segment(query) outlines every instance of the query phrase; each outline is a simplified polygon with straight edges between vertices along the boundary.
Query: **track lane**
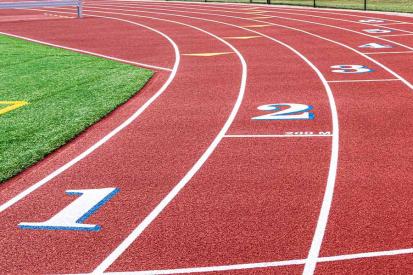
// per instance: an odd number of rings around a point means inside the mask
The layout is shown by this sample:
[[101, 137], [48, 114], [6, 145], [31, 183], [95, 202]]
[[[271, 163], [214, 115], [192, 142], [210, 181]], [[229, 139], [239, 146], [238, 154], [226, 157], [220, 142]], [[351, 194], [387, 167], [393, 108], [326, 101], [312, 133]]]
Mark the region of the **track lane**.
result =
[[[173, 129], [164, 128], [164, 139], [158, 133], [154, 144], [154, 137], [150, 134], [158, 131], [154, 124], [159, 125], [159, 121], [154, 120], [150, 117], [159, 117], [159, 115], [151, 116], [148, 111], [142, 114], [142, 121], [151, 121], [148, 123], [135, 125], [127, 129], [120, 138], [115, 139], [91, 158], [87, 158], [54, 182], [53, 192], [48, 188], [48, 193], [45, 188], [33, 194], [30, 201], [25, 200], [9, 210], [2, 226], [8, 228], [14, 228], [18, 222], [16, 219], [29, 221], [36, 217], [40, 220], [46, 219], [67, 203], [67, 199], [59, 201], [47, 206], [48, 211], [35, 212], [46, 203], [44, 197], [61, 197], [64, 190], [75, 183], [79, 188], [83, 186], [105, 186], [110, 182], [115, 183], [122, 179], [118, 185], [125, 194], [132, 194], [139, 192], [132, 201], [126, 200], [129, 206], [133, 205], [140, 210], [142, 214], [151, 209], [151, 203], [141, 203], [150, 200], [153, 204], [169, 187], [165, 182], [173, 183], [193, 160], [188, 155], [197, 155], [198, 150], [202, 150], [209, 138], [209, 133], [214, 133], [218, 123], [211, 120], [225, 115], [230, 100], [224, 100], [232, 95], [233, 87], [231, 79], [228, 74], [224, 72], [217, 75], [218, 79], [223, 77], [230, 82], [215, 79], [217, 91], [207, 91], [208, 85], [197, 85], [196, 82], [204, 81], [205, 77], [191, 78], [193, 74], [192, 69], [205, 64], [199, 60], [190, 66], [182, 66], [181, 73], [192, 81], [186, 81], [187, 88], [174, 82], [168, 93], [163, 96], [164, 101], [155, 103], [153, 108], [149, 109], [153, 111], [179, 108], [172, 115], [162, 114], [162, 126], [174, 125]], [[117, 232], [110, 240], [103, 234], [93, 240], [94, 244], [92, 251], [85, 234], [82, 238], [76, 234], [67, 234], [63, 236], [57, 232], [38, 232], [33, 233], [39, 237], [34, 243], [32, 239], [29, 243], [24, 239], [32, 235], [26, 231], [22, 233], [25, 237], [21, 237], [20, 244], [29, 247], [36, 247], [45, 237], [59, 247], [60, 255], [67, 255], [63, 258], [53, 256], [47, 251], [30, 248], [18, 265], [8, 266], [18, 271], [22, 266], [30, 270], [42, 270], [42, 272], [56, 272], [57, 268], [60, 272], [81, 271], [87, 271], [90, 266], [97, 266], [92, 261], [80, 266], [66, 266], [60, 261], [75, 262], [77, 257], [88, 257], [96, 251], [95, 260], [97, 260], [96, 255], [103, 255], [106, 249], [110, 249], [110, 243], [115, 244], [122, 240], [121, 232], [130, 232], [128, 228], [134, 219], [139, 219], [135, 211], [129, 212], [133, 217], [125, 217], [121, 214], [125, 212], [124, 205], [119, 205], [118, 196], [112, 199], [113, 203], [106, 208], [111, 213], [109, 217], [100, 212], [96, 213], [92, 222], [103, 223], [107, 224], [109, 219], [114, 223], [106, 225], [106, 231]], [[193, 109], [193, 105], [179, 106], [178, 102], [187, 101], [195, 96], [197, 101], [191, 102], [197, 106], [203, 106], [219, 100], [203, 113], [210, 118], [208, 125], [192, 125], [191, 119], [185, 118], [180, 121], [175, 121], [184, 112], [189, 115], [199, 112]], [[202, 43], [203, 39], [199, 39], [196, 33], [192, 37], [197, 39], [201, 44], [185, 43], [182, 48], [188, 52], [206, 47], [213, 50], [222, 51], [221, 46], [210, 43]], [[232, 70], [227, 70], [227, 66], [234, 68], [237, 64], [231, 65], [232, 55], [215, 59], [225, 63], [219, 68], [231, 74], [238, 74]], [[145, 177], [153, 173], [158, 174], [149, 181], [152, 185], [141, 186], [135, 187], [136, 180], [143, 181]], [[167, 172], [178, 163], [174, 175], [165, 175], [158, 170], [168, 166]], [[75, 237], [79, 244], [76, 251], [68, 251], [69, 245], [74, 243], [67, 240]], [[174, 143], [174, 150], [170, 153], [163, 150], [164, 146], [158, 145], [165, 142], [169, 144]], [[12, 259], [8, 255], [11, 251], [4, 249], [2, 264], [8, 264], [7, 259]], [[27, 209], [27, 205], [31, 205], [32, 211], [23, 215], [19, 214], [21, 209]], [[136, 167], [136, 163], [144, 163], [146, 158], [145, 172]], [[12, 230], [8, 229], [3, 231], [9, 235], [9, 241], [13, 243]], [[46, 261], [42, 261], [30, 255], [38, 252]], [[196, 140], [196, 145], [188, 152], [188, 145]], [[199, 87], [195, 94], [190, 87]], [[155, 183], [163, 185], [158, 188], [153, 189]], [[191, 132], [183, 131], [186, 127], [191, 127]], [[142, 133], [146, 132], [145, 136], [136, 136], [136, 133]], [[186, 154], [176, 154], [180, 150], [185, 150]], [[176, 37], [180, 42], [187, 37]], [[147, 147], [137, 146], [133, 144], [146, 144]], [[173, 92], [180, 88], [184, 90], [179, 93]], [[150, 165], [155, 165], [158, 169], [150, 169]], [[203, 133], [193, 137], [194, 132]], [[134, 200], [138, 197], [143, 198], [138, 202]], [[126, 171], [133, 171], [133, 174], [123, 173]], [[158, 195], [147, 195], [155, 191]], [[225, 91], [224, 96], [216, 94]], [[180, 161], [177, 156], [186, 158]], [[28, 261], [32, 262], [30, 266], [26, 266]], [[168, 28], [169, 32], [178, 32]], [[119, 230], [119, 224], [125, 225]], [[156, 182], [155, 178], [159, 178], [160, 182]], [[89, 251], [83, 251], [87, 246]], [[122, 163], [121, 167], [115, 163]], [[100, 245], [95, 245], [97, 240]], [[185, 137], [182, 133], [188, 133]], [[3, 245], [10, 247], [7, 243]], [[125, 146], [125, 142], [130, 146]], [[175, 154], [172, 158], [171, 153]], [[188, 62], [192, 59], [188, 58]]]

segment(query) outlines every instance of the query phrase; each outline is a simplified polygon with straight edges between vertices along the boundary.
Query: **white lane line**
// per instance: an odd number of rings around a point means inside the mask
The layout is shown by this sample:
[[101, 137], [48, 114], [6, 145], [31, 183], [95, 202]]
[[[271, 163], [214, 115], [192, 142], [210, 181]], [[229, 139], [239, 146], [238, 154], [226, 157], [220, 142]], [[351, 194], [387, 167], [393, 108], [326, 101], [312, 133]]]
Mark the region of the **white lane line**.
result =
[[390, 52], [377, 52], [365, 53], [363, 54], [370, 55], [385, 54], [406, 54], [413, 53], [413, 51], [404, 51], [392, 52], [388, 51]]
[[289, 134], [272, 135], [268, 134], [270, 135], [225, 135], [226, 138], [292, 138], [311, 137], [331, 137], [334, 135], [330, 134], [295, 134], [297, 135]]
[[[392, 37], [407, 36], [412, 36], [413, 34], [413, 33], [408, 33], [410, 34], [393, 34], [383, 35], [379, 35], [375, 36], [378, 38], [387, 37]], [[395, 42], [393, 41], [392, 41], [393, 43]]]
[[[226, 271], [247, 269], [264, 268], [285, 266], [300, 265], [305, 264], [306, 260], [304, 259], [295, 259], [289, 260], [267, 262], [253, 263], [239, 264], [203, 267], [182, 268], [176, 269], [154, 270], [139, 271], [117, 272], [108, 272], [104, 274], [138, 274], [136, 275], [145, 274], [149, 275], [160, 274], [181, 274], [190, 273], [209, 272]], [[408, 249], [403, 249], [383, 251], [349, 254], [333, 256], [321, 257], [317, 259], [317, 262], [331, 262], [344, 261], [356, 259], [364, 259], [380, 257], [393, 256], [409, 254], [413, 254], [413, 248], [406, 248]]]
[[155, 100], [163, 94], [173, 80], [177, 72], [180, 61], [180, 53], [178, 47], [170, 37], [160, 31], [138, 23], [126, 20], [107, 17], [101, 17], [109, 19], [121, 21], [130, 24], [146, 28], [164, 37], [173, 47], [175, 54], [175, 62], [172, 71], [167, 80], [159, 90], [147, 101], [128, 118], [113, 130], [106, 135], [105, 136], [79, 155], [70, 161], [54, 171], [41, 180], [31, 186], [6, 202], [0, 205], [0, 213], [4, 211], [50, 181], [73, 166], [74, 165], [89, 155], [116, 135], [137, 119]]
[[[304, 271], [305, 274], [313, 274], [315, 269], [317, 259], [321, 248], [321, 244], [324, 236], [333, 197], [338, 162], [339, 142], [339, 129], [337, 109], [332, 91], [327, 81], [324, 76], [317, 67], [302, 54], [288, 44], [254, 30], [249, 29], [239, 26], [223, 22], [208, 19], [179, 15], [171, 15], [173, 16], [189, 18], [222, 24], [238, 28], [258, 34], [284, 46], [289, 49], [301, 58], [315, 71], [325, 88], [331, 110], [333, 135], [332, 138], [332, 145], [329, 170], [326, 187], [314, 236], [309, 253], [307, 262]], [[109, 12], [93, 11], [100, 13], [106, 13], [122, 15], [134, 17], [147, 17], [138, 15], [113, 12], [114, 11]], [[103, 268], [99, 268], [98, 271], [103, 271]], [[139, 235], [140, 231], [133, 235]], [[161, 13], [157, 12], [157, 14], [164, 14], [166, 13]], [[108, 267], [106, 263], [103, 267]]]
[[368, 258], [381, 257], [390, 256], [394, 256], [406, 254], [412, 254], [413, 252], [413, 248], [409, 248], [405, 249], [389, 250], [385, 251], [369, 252], [361, 253], [349, 254], [334, 256], [320, 257], [317, 262], [325, 262], [340, 261], [356, 259]]
[[[369, 56], [347, 45], [342, 43], [319, 35], [299, 29], [279, 24], [277, 24], [265, 21], [251, 19], [235, 16], [231, 16], [218, 14], [197, 12], [186, 12], [191, 13], [208, 15], [212, 15], [222, 17], [242, 19], [259, 23], [264, 23], [268, 25], [276, 26], [296, 31], [307, 34], [311, 36], [316, 37], [322, 40], [328, 41], [332, 43], [340, 46], [350, 50], [360, 55], [374, 63], [382, 68], [397, 78], [401, 81], [413, 91], [413, 85], [408, 81], [404, 78], [386, 66]], [[376, 37], [355, 31], [334, 26], [304, 20], [294, 19], [283, 17], [273, 16], [275, 17], [289, 20], [296, 21], [304, 22], [312, 24], [321, 25], [333, 28], [342, 29], [371, 37]], [[97, 8], [105, 10], [118, 10], [134, 12], [141, 13], [152, 13], [145, 11], [119, 9], [115, 7], [109, 8], [103, 8], [98, 5], [88, 5], [91, 7]], [[159, 14], [169, 15], [179, 17], [193, 18], [197, 19], [199, 18], [195, 17], [172, 14], [157, 12]], [[413, 48], [411, 48], [402, 44], [393, 42], [394, 41], [388, 40], [394, 44], [398, 44], [408, 49], [413, 50]], [[155, 10], [166, 10], [168, 9], [158, 8]], [[252, 29], [244, 29], [250, 31]]]
[[47, 42], [35, 39], [30, 38], [23, 36], [10, 33], [2, 32], [0, 32], [0, 34], [9, 36], [41, 44], [72, 51], [85, 54], [91, 55], [108, 59], [121, 62], [124, 63], [138, 66], [150, 69], [152, 69], [164, 71], [172, 71], [172, 69], [158, 66], [154, 65], [137, 62], [118, 58], [106, 55], [88, 51], [70, 47], [68, 47]]
[[207, 149], [187, 173], [161, 201], [145, 218], [122, 242], [119, 246], [106, 257], [106, 259], [97, 266], [93, 273], [103, 273], [142, 233], [158, 216], [187, 184], [200, 169], [214, 151], [225, 135], [235, 118], [241, 105], [245, 92], [247, 77], [247, 65], [241, 53], [230, 43], [214, 34], [197, 27], [179, 22], [153, 17], [150, 18], [153, 19], [171, 23], [173, 23], [189, 27], [204, 33], [213, 37], [229, 47], [234, 52], [235, 52], [239, 59], [242, 67], [242, 71], [239, 92], [235, 103], [227, 120], [220, 131]]
[[405, 22], [396, 22], [394, 23], [377, 23], [376, 26], [380, 26], [395, 25], [409, 25], [413, 24], [413, 23]]
[[400, 81], [400, 79], [373, 79], [369, 80], [339, 80], [327, 81], [330, 83], [343, 83], [350, 82], [348, 83], [357, 82], [379, 82], [396, 81]]
[[306, 260], [301, 259], [299, 260], [290, 260], [274, 262], [267, 262], [247, 264], [224, 265], [222, 266], [200, 267], [188, 268], [175, 269], [163, 270], [152, 270], [140, 271], [118, 272], [107, 272], [103, 274], [126, 274], [145, 275], [178, 274], [198, 273], [205, 272], [216, 272], [221, 271], [240, 270], [260, 268], [278, 267], [283, 266], [300, 265], [304, 264]]

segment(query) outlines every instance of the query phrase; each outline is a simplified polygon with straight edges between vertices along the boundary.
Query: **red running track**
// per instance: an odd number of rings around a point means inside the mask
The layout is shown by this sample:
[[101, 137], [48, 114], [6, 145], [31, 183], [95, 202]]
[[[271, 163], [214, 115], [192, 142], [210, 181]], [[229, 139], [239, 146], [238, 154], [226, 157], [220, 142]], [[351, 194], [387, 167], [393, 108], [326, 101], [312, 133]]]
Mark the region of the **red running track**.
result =
[[[84, 6], [86, 17], [80, 21], [63, 17], [74, 15], [71, 8], [23, 11], [2, 11], [8, 18], [0, 22], [0, 32], [157, 69], [155, 77], [138, 95], [80, 136], [41, 162], [0, 186], [1, 246], [0, 266], [4, 273], [70, 273], [135, 272], [139, 274], [215, 273], [224, 274], [407, 274], [412, 272], [412, 245], [411, 170], [412, 83], [413, 75], [409, 66], [413, 36], [409, 36], [411, 18], [378, 14], [256, 6], [167, 2], [93, 1]], [[121, 191], [82, 223], [101, 225], [101, 231], [39, 230], [20, 229], [19, 222], [45, 222], [77, 198], [64, 194], [69, 189], [92, 189], [116, 186]], [[268, 113], [257, 109], [262, 104], [295, 103], [313, 106], [314, 120], [254, 120], [250, 118]], [[333, 72], [332, 65], [362, 65], [372, 70], [356, 74]], [[137, 111], [144, 111], [108, 140], [104, 138]], [[365, 28], [392, 29], [391, 34], [366, 34]], [[359, 48], [368, 43], [388, 45], [392, 48]], [[190, 56], [197, 53], [226, 53], [213, 56]], [[79, 155], [92, 146], [93, 151], [79, 159]], [[374, 18], [385, 22], [358, 22]]]

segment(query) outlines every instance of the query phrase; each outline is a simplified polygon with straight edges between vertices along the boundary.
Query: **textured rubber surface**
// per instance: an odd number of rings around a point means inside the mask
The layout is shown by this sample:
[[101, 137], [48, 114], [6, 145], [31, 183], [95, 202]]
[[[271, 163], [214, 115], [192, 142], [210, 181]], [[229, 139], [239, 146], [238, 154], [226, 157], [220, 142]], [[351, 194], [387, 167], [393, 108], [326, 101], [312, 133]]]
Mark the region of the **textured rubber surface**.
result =
[[[409, 274], [413, 251], [391, 252], [411, 248], [413, 218], [411, 205], [412, 153], [412, 53], [408, 53], [413, 44], [411, 24], [387, 24], [402, 22], [413, 23], [413, 18], [379, 14], [257, 6], [168, 2], [92, 1], [85, 4], [85, 19], [38, 20], [0, 23], [0, 31], [41, 41], [162, 68], [141, 93], [83, 134], [38, 164], [0, 186], [0, 204], [4, 203], [80, 154], [125, 120], [159, 90], [171, 74], [176, 58], [172, 45], [162, 36], [142, 26], [150, 27], [169, 36], [178, 46], [181, 60], [172, 83], [133, 123], [75, 165], [0, 213], [1, 244], [0, 267], [7, 273], [72, 273], [91, 272], [109, 258], [108, 272], [146, 271], [141, 274], [161, 274], [151, 270], [169, 270], [165, 275], [181, 272], [199, 274], [300, 274], [307, 263], [308, 253], [318, 236], [314, 236], [326, 188], [328, 175], [332, 173], [333, 141], [336, 134], [339, 139], [337, 172], [331, 206], [316, 265], [316, 274]], [[17, 226], [19, 222], [46, 221], [75, 199], [63, 193], [69, 189], [87, 189], [117, 187], [121, 191], [85, 222], [102, 225], [102, 230], [97, 232], [20, 230]], [[247, 78], [244, 96], [233, 123], [206, 160], [188, 182], [131, 243], [124, 245], [119, 256], [112, 253], [194, 166], [214, 140], [227, 120], [241, 92], [244, 74]], [[312, 105], [313, 120], [251, 120], [252, 117], [269, 114], [256, 107], [278, 103], [292, 103]], [[41, 16], [45, 13], [71, 17], [74, 10], [62, 8], [33, 11], [1, 11], [0, 16]], [[370, 72], [354, 74], [333, 73], [334, 65], [361, 65], [370, 68]], [[380, 24], [393, 29], [390, 36], [368, 33], [363, 30], [380, 28]], [[392, 48], [360, 48], [367, 43], [390, 44]], [[339, 120], [334, 121], [332, 102], [327, 91], [330, 85]], [[362, 23], [357, 20], [384, 19], [381, 23]], [[340, 132], [335, 134], [332, 127], [338, 122]], [[192, 55], [206, 53], [220, 53], [212, 56]], [[381, 252], [380, 257], [370, 252]]]

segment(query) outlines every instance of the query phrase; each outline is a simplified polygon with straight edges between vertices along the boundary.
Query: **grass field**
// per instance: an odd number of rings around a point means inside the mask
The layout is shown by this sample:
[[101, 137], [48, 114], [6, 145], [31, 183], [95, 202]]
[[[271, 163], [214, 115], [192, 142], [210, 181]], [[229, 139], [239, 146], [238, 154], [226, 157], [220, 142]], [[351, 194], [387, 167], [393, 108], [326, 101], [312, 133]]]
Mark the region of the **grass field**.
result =
[[61, 146], [130, 98], [152, 77], [152, 72], [129, 65], [118, 63], [113, 61], [54, 48], [0, 35], [0, 156], [0, 183], [43, 158], [48, 154]]
[[[407, 12], [413, 12], [413, 0], [367, 0], [367, 9], [370, 10], [384, 11]], [[316, 0], [316, 6], [319, 7], [339, 8], [356, 9], [364, 9], [364, 0]], [[315, 0], [271, 0], [272, 4], [299, 5], [297, 6], [313, 6]], [[209, 2], [231, 2], [246, 3], [250, 3], [250, 0], [206, 0]], [[268, 0], [252, 0], [253, 3], [266, 3]]]

